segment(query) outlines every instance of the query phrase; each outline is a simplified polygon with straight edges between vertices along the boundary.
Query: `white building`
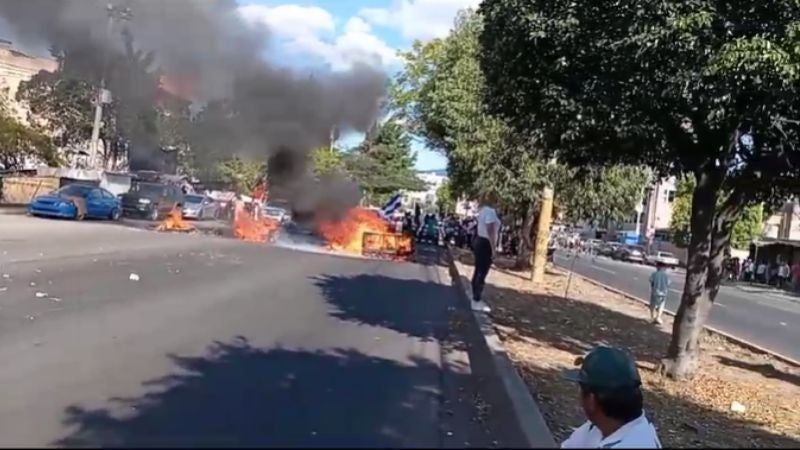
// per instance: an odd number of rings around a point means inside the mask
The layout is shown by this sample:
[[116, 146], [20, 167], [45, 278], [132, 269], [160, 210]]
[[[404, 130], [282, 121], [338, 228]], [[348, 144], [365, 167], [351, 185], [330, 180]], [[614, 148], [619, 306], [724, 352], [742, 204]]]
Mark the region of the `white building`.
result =
[[16, 95], [21, 82], [30, 80], [33, 76], [42, 71], [54, 72], [58, 67], [57, 61], [51, 58], [34, 57], [13, 49], [10, 41], [0, 39], [0, 89], [4, 91], [3, 96], [11, 112], [18, 121], [28, 124], [28, 110], [25, 105], [16, 101]]
[[629, 218], [623, 222], [615, 225], [613, 229], [618, 232], [639, 234], [642, 241], [648, 241], [654, 239], [662, 239], [667, 236], [671, 221], [672, 208], [675, 198], [677, 181], [675, 177], [670, 177], [652, 185], [646, 189], [643, 197], [642, 204], [637, 207], [637, 211], [631, 214]]
[[436, 207], [437, 191], [448, 178], [445, 171], [436, 170], [432, 171], [418, 171], [417, 175], [426, 185], [426, 189], [419, 191], [407, 191], [403, 192], [403, 206], [408, 209], [413, 209], [418, 203], [423, 210], [434, 210]]

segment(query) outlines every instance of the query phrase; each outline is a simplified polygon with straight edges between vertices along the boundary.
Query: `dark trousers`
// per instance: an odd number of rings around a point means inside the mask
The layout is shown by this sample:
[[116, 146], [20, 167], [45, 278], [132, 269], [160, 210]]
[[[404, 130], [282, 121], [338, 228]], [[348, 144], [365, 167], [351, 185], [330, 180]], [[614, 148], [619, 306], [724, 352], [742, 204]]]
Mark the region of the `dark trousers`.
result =
[[473, 300], [480, 301], [485, 284], [485, 281], [490, 269], [492, 262], [492, 250], [490, 241], [482, 237], [476, 237], [473, 248], [475, 259], [472, 281]]

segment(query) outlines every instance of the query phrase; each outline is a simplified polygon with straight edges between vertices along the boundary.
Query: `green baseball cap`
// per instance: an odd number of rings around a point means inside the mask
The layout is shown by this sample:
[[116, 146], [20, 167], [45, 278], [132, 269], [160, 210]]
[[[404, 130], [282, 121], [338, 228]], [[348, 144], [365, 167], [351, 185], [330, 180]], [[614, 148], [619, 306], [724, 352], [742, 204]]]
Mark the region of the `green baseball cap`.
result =
[[580, 369], [569, 369], [562, 374], [565, 379], [597, 388], [612, 389], [627, 387], [637, 387], [641, 385], [641, 380], [634, 359], [627, 351], [617, 348], [605, 346], [597, 346], [584, 357], [576, 359], [576, 365], [580, 365]]

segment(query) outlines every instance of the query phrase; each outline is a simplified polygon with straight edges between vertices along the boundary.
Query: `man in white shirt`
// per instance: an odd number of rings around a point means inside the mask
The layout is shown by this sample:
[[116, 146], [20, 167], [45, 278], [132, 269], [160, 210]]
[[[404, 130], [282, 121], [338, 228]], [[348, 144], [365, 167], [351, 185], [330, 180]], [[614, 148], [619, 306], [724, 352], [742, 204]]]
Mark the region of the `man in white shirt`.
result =
[[562, 443], [562, 448], [662, 448], [654, 427], [644, 414], [641, 387], [641, 380], [633, 358], [625, 351], [617, 348], [601, 346], [592, 350], [585, 358], [579, 359], [580, 369], [567, 371], [564, 378], [579, 384], [582, 407], [588, 420], [581, 426], [573, 431], [569, 438]]
[[471, 284], [473, 293], [472, 306], [473, 311], [489, 312], [490, 308], [482, 299], [482, 295], [486, 278], [491, 267], [494, 252], [497, 247], [500, 221], [494, 208], [495, 198], [493, 194], [487, 194], [482, 197], [478, 211], [476, 240], [473, 244], [473, 250], [475, 258], [474, 270]]

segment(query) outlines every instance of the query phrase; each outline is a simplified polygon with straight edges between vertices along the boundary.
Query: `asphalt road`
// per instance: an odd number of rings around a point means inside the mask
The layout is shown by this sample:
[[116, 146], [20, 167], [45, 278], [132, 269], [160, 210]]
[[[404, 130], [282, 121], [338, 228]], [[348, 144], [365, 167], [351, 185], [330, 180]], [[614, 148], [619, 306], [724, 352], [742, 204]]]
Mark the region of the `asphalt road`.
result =
[[[715, 305], [710, 314], [709, 321], [710, 325], [721, 330], [800, 361], [800, 300], [746, 292], [732, 286], [722, 286]], [[643, 299], [649, 299], [649, 276], [654, 267], [618, 261], [603, 257], [581, 256], [574, 260], [574, 271], [578, 273]], [[670, 270], [672, 284], [665, 309], [675, 312], [679, 304], [685, 280], [685, 272], [681, 270]], [[569, 269], [574, 259], [564, 251], [556, 252], [555, 263], [560, 266]]]
[[[482, 423], [479, 405], [473, 401], [483, 392], [463, 355], [455, 371], [448, 324], [457, 296], [431, 265], [380, 261], [301, 252], [203, 235], [166, 234], [95, 222], [82, 223], [0, 215], [0, 386], [0, 446], [233, 446], [452, 447], [516, 444], [507, 433], [498, 438], [488, 419]], [[500, 414], [500, 422], [512, 422]]]

